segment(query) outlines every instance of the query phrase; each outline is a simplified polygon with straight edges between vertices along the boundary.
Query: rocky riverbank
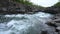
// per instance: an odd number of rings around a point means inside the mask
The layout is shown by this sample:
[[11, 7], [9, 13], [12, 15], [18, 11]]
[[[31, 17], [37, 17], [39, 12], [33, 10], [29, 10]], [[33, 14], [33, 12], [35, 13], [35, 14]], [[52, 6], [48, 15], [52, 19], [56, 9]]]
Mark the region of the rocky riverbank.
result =
[[52, 14], [56, 14], [60, 13], [60, 7], [56, 7], [52, 6], [54, 7], [49, 7], [44, 10], [44, 12], [51, 13]]
[[49, 13], [54, 14], [54, 16], [51, 21], [47, 22], [46, 24], [52, 27], [54, 27], [56, 32], [58, 32], [58, 34], [60, 34], [60, 2], [58, 2], [58, 3], [51, 7], [47, 8], [46, 8], [45, 12]]
[[16, 2], [11, 1], [7, 0], [0, 0], [0, 14], [26, 14], [24, 13], [29, 14], [33, 14], [37, 12], [44, 12], [54, 14], [60, 13], [60, 8], [58, 7], [50, 7], [41, 9], [31, 5], [27, 5]]
[[46, 23], [46, 24], [50, 26], [55, 27], [55, 31], [59, 33], [57, 34], [60, 34], [60, 12], [59, 14], [55, 14], [55, 15], [52, 20]]
[[7, 0], [5, 1], [6, 0], [1, 0], [0, 3], [0, 14], [22, 14], [26, 13], [30, 14], [31, 12], [31, 14], [37, 12], [38, 12], [39, 9], [33, 6], [27, 5], [26, 5], [19, 3]]

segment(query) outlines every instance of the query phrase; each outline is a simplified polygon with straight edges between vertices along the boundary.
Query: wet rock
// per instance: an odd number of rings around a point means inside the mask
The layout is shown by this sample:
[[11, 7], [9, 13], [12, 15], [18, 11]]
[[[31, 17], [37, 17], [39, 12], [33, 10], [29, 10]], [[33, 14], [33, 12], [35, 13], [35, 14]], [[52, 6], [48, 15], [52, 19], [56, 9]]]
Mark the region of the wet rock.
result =
[[60, 30], [59, 33], [57, 34], [60, 34]]
[[45, 9], [44, 12], [53, 14], [57, 14], [60, 13], [60, 8], [58, 7], [49, 7]]
[[56, 23], [56, 26], [60, 26], [60, 23]]
[[48, 32], [46, 31], [42, 31], [41, 34], [48, 34]]
[[60, 13], [56, 14], [55, 14], [54, 18], [59, 19], [60, 19]]
[[48, 22], [47, 25], [55, 27], [55, 31], [59, 34], [60, 34], [60, 15], [59, 17], [60, 14], [57, 14], [53, 17], [55, 18], [51, 20], [53, 21]]
[[49, 24], [52, 25], [50, 24], [54, 25], [55, 23], [56, 26], [60, 26], [60, 18], [55, 18], [57, 19], [52, 20], [46, 24]]
[[45, 23], [50, 26], [57, 27], [55, 24], [55, 22], [51, 22], [53, 21]]
[[55, 28], [58, 29], [60, 32], [60, 27]]
[[54, 22], [59, 23], [60, 23], [60, 18], [53, 20]]
[[6, 22], [6, 23], [13, 19], [13, 18], [6, 17], [2, 16], [0, 16], [0, 23], [2, 23]]
[[60, 30], [60, 26], [58, 27], [56, 27], [56, 32], [59, 32]]

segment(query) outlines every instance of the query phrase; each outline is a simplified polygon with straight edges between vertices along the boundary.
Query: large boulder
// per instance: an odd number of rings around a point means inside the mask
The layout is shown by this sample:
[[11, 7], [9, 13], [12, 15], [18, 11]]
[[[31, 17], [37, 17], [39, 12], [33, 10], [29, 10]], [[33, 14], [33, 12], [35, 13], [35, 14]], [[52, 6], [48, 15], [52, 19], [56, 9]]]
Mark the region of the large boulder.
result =
[[57, 14], [60, 13], [60, 8], [58, 7], [49, 7], [45, 9], [44, 12], [53, 14]]

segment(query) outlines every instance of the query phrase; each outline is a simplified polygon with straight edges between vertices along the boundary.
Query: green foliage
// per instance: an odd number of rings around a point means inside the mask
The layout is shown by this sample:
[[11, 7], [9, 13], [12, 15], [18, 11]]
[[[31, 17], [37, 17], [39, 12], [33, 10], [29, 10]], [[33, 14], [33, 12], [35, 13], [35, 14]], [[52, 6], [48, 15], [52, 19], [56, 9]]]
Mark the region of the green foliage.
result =
[[41, 6], [35, 5], [31, 2], [28, 1], [30, 0], [14, 0], [14, 1], [27, 5], [34, 6], [38, 8], [44, 8]]
[[29, 0], [14, 0], [17, 2], [28, 5], [34, 5], [30, 2], [29, 1]]
[[54, 7], [60, 7], [60, 2], [59, 2], [55, 4]]

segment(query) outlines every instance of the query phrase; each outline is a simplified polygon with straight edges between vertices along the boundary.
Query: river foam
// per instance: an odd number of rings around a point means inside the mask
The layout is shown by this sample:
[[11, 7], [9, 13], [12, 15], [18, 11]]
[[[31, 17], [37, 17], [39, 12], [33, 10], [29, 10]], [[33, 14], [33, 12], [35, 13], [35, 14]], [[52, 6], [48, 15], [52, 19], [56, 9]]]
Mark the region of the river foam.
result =
[[[50, 21], [53, 16], [54, 15], [48, 14], [48, 13], [43, 13], [43, 12], [40, 12], [35, 14], [31, 14], [30, 16], [29, 14], [3, 15], [4, 17], [2, 18], [3, 21], [5, 17], [6, 21], [4, 21], [4, 23], [0, 23], [0, 34], [40, 34], [42, 30], [47, 30], [49, 34], [56, 33], [54, 32], [54, 28], [48, 26], [48, 25], [45, 24], [47, 21]], [[1, 19], [0, 20], [1, 20]], [[53, 32], [52, 31], [53, 31]], [[49, 32], [50, 32], [50, 33]], [[52, 32], [52, 33], [51, 33]]]

